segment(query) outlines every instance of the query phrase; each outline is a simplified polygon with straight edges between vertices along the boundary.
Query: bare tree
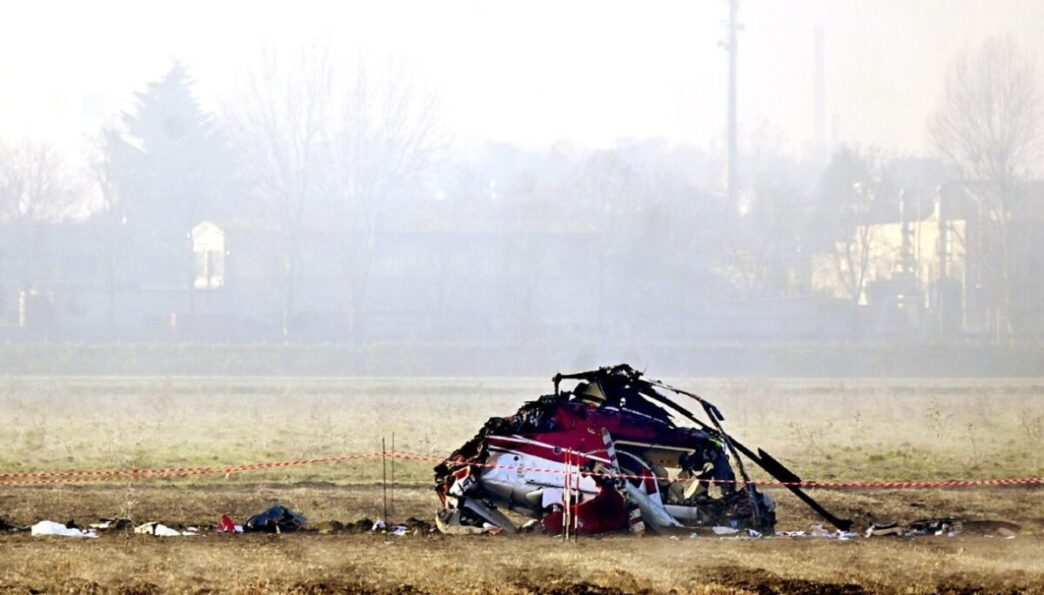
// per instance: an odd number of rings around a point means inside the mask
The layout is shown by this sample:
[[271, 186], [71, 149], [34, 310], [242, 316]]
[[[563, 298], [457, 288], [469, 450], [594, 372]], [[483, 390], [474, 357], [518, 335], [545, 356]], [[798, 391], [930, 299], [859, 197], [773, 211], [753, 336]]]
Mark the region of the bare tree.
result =
[[357, 311], [365, 294], [378, 234], [393, 206], [400, 206], [416, 197], [440, 140], [437, 122], [439, 103], [436, 93], [417, 82], [417, 78], [402, 64], [391, 60], [381, 69], [373, 69], [361, 60], [357, 64], [354, 78], [342, 88], [336, 100], [340, 118], [331, 143], [333, 168], [329, 195], [338, 237], [343, 269], [349, 283], [349, 332], [357, 338], [364, 334]]
[[[876, 228], [870, 221], [859, 222], [854, 220], [854, 231], [850, 238], [835, 242], [832, 253], [839, 277], [854, 304], [859, 303], [866, 285], [867, 278], [871, 264], [870, 259]], [[849, 203], [852, 207], [850, 214], [857, 217], [868, 214], [876, 197], [872, 186], [857, 182], [852, 185], [852, 193], [849, 197]]]
[[333, 78], [326, 48], [318, 45], [300, 51], [289, 62], [271, 48], [263, 50], [260, 68], [250, 74], [245, 94], [231, 111], [235, 139], [242, 155], [242, 159], [264, 216], [262, 224], [272, 226], [278, 234], [277, 249], [282, 294], [281, 331], [285, 338], [292, 334], [301, 264], [302, 241], [308, 215], [316, 209], [329, 185], [329, 145], [333, 130]]
[[819, 226], [814, 232], [823, 251], [829, 255], [837, 284], [854, 306], [860, 303], [871, 266], [871, 249], [875, 239], [876, 228], [872, 223], [871, 215], [877, 207], [878, 198], [891, 194], [886, 188], [887, 183], [879, 154], [872, 150], [860, 150], [845, 147], [836, 152], [824, 173], [819, 185], [815, 219]]
[[420, 88], [402, 67], [392, 63], [375, 74], [358, 59], [351, 73], [335, 71], [327, 45], [319, 44], [300, 49], [293, 60], [286, 61], [273, 50], [264, 51], [261, 67], [251, 76], [243, 101], [230, 110], [235, 124], [235, 135], [258, 198], [265, 207], [266, 221], [278, 231], [283, 296], [282, 333], [291, 336], [302, 265], [302, 242], [312, 234], [333, 235], [336, 245], [326, 246], [336, 252], [349, 286], [347, 294], [350, 332], [355, 332], [358, 306], [365, 289], [378, 230], [391, 203], [402, 200], [417, 188], [436, 144], [435, 119], [437, 104], [434, 93]]
[[0, 220], [43, 222], [56, 221], [69, 214], [76, 202], [76, 196], [61, 155], [50, 144], [29, 141], [11, 144], [0, 144]]
[[[3, 274], [21, 279], [21, 300], [29, 300], [28, 296], [38, 289], [35, 285], [47, 263], [45, 238], [46, 224], [56, 222], [69, 215], [76, 204], [77, 197], [72, 180], [58, 151], [49, 144], [31, 141], [0, 145], [0, 221], [10, 224], [10, 233], [23, 234], [19, 241], [12, 243], [20, 253], [18, 270], [4, 271]], [[46, 298], [40, 317], [30, 313], [29, 319], [39, 318], [45, 325], [49, 322], [48, 306], [50, 298]]]
[[749, 142], [750, 154], [743, 161], [749, 165], [741, 184], [749, 190], [741, 194], [739, 212], [730, 210], [725, 226], [729, 230], [719, 240], [729, 256], [723, 263], [723, 268], [730, 272], [735, 290], [744, 299], [775, 297], [799, 290], [802, 283], [801, 244], [808, 225], [811, 183], [806, 181], [801, 165], [784, 149], [782, 136], [765, 121], [756, 128]]
[[124, 215], [120, 178], [121, 158], [120, 152], [123, 142], [118, 131], [113, 128], [103, 128], [92, 140], [90, 147], [89, 162], [90, 174], [97, 191], [97, 209], [107, 217], [121, 219]]
[[987, 38], [974, 52], [963, 51], [954, 60], [946, 76], [944, 93], [937, 109], [928, 122], [929, 136], [934, 146], [949, 162], [966, 182], [966, 191], [978, 203], [982, 258], [985, 274], [984, 285], [989, 286], [994, 309], [992, 322], [998, 335], [1011, 335], [1012, 255], [1012, 215], [1019, 212], [1017, 184], [1032, 174], [1040, 156], [1041, 142], [1041, 103], [1034, 60], [1011, 39]]
[[115, 336], [117, 305], [117, 286], [121, 272], [126, 273], [128, 255], [126, 231], [127, 215], [127, 204], [124, 185], [126, 168], [129, 162], [127, 151], [129, 146], [122, 138], [118, 129], [105, 127], [91, 141], [89, 159], [89, 171], [96, 193], [96, 210], [92, 227], [95, 242], [101, 258], [105, 280], [107, 298], [106, 317], [110, 336]]

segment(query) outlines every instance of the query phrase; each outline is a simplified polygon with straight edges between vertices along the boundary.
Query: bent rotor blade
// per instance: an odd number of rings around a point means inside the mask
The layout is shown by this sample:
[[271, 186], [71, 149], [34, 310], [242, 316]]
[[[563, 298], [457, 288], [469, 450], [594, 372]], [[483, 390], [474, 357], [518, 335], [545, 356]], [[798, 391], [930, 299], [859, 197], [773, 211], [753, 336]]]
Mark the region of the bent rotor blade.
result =
[[517, 532], [517, 528], [512, 521], [496, 509], [488, 506], [474, 498], [465, 498], [461, 507], [468, 509], [484, 520], [496, 526], [508, 534], [513, 534]]
[[785, 483], [787, 488], [823, 518], [838, 529], [842, 531], [849, 531], [853, 523], [851, 520], [838, 518], [813, 499], [796, 485], [790, 485], [801, 482], [800, 478], [772, 456], [759, 448], [758, 452], [762, 468], [779, 481]]
[[[824, 519], [839, 530], [848, 531], [852, 525], [852, 520], [842, 519], [832, 514], [801, 489], [800, 485], [793, 485], [801, 482], [800, 478], [772, 456], [759, 449], [758, 455], [731, 436], [727, 437], [733, 447], [760, 467], [773, 478], [784, 484], [786, 488], [798, 497]], [[703, 429], [712, 429], [704, 422], [695, 417], [690, 411], [652, 389], [641, 393], [654, 399], [677, 412]], [[653, 383], [646, 381], [651, 387], [659, 385], [664, 388], [693, 398], [702, 404], [706, 404], [705, 400], [693, 394], [670, 387], [661, 383]]]

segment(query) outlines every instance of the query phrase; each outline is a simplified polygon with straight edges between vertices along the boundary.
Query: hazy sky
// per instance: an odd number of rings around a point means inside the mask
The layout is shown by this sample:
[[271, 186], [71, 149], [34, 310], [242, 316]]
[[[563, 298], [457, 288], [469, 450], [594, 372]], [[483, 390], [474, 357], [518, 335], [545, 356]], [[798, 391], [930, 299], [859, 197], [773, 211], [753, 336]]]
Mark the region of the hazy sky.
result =
[[[242, 69], [255, 60], [263, 43], [292, 46], [308, 40], [329, 39], [338, 59], [394, 54], [410, 64], [441, 92], [446, 129], [460, 142], [503, 140], [538, 146], [561, 140], [587, 145], [609, 145], [615, 138], [657, 136], [704, 145], [722, 142], [725, 110], [726, 54], [717, 44], [724, 34], [726, 0], [635, 2], [492, 2], [385, 1], [377, 2], [262, 2], [257, 0], [152, 2], [151, 1], [19, 2], [5, 5], [0, 22], [0, 137], [32, 136], [71, 146], [131, 104], [134, 93], [164, 73], [175, 58], [184, 61], [197, 81], [197, 96], [207, 107], [232, 98]], [[1044, 3], [1039, 0], [947, 1], [741, 0], [740, 121], [748, 133], [764, 121], [794, 149], [805, 150], [813, 135], [813, 28], [820, 24], [825, 30], [827, 109], [839, 122], [839, 139], [908, 152], [924, 151], [923, 120], [938, 96], [945, 67], [957, 49], [990, 34], [1010, 34], [1044, 59]]]

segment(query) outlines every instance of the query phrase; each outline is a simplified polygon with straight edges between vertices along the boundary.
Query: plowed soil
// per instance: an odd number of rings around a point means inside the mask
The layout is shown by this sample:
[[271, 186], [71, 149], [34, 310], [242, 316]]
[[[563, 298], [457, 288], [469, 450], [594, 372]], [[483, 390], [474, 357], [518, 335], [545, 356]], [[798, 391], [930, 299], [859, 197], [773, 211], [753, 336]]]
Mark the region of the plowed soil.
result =
[[[683, 535], [635, 537], [624, 535], [584, 537], [569, 543], [549, 535], [445, 536], [418, 527], [403, 537], [358, 529], [320, 535], [316, 529], [330, 519], [346, 522], [377, 518], [382, 512], [381, 486], [353, 486], [316, 483], [258, 484], [230, 480], [219, 483], [150, 485], [145, 487], [107, 485], [5, 490], [0, 497], [0, 508], [14, 514], [12, 520], [27, 523], [42, 517], [86, 523], [111, 514], [128, 498], [133, 498], [135, 522], [157, 520], [173, 525], [214, 526], [220, 514], [229, 513], [239, 522], [277, 501], [309, 515], [309, 530], [279, 535], [207, 533], [201, 536], [164, 538], [130, 533], [103, 533], [96, 540], [9, 534], [0, 536], [0, 590], [7, 592], [95, 593], [200, 592], [387, 593], [667, 593], [674, 592], [809, 593], [916, 592], [987, 593], [1044, 592], [1044, 518], [1044, 490], [999, 489], [987, 494], [1000, 503], [994, 513], [1016, 518], [1021, 509], [1029, 521], [1015, 540], [971, 535], [907, 538], [885, 537], [845, 541], [823, 538], [733, 539]], [[962, 495], [954, 491], [935, 494], [824, 494], [824, 501], [843, 513], [858, 515], [867, 501], [888, 500], [877, 512], [908, 520], [944, 510]], [[400, 486], [394, 490], [394, 519], [430, 518], [435, 502], [427, 488]], [[816, 520], [804, 511], [786, 515], [780, 528], [810, 527]]]

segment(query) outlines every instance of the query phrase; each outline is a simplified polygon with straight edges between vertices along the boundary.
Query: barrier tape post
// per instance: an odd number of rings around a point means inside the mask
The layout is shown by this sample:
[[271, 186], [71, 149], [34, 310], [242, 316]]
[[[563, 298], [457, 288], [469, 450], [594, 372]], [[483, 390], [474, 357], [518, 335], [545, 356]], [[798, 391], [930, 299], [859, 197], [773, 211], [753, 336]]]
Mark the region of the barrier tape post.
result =
[[387, 466], [386, 462], [387, 458], [386, 454], [385, 441], [384, 437], [382, 437], [381, 444], [382, 478], [383, 515], [382, 518], [386, 524], [388, 517], [387, 479]]

